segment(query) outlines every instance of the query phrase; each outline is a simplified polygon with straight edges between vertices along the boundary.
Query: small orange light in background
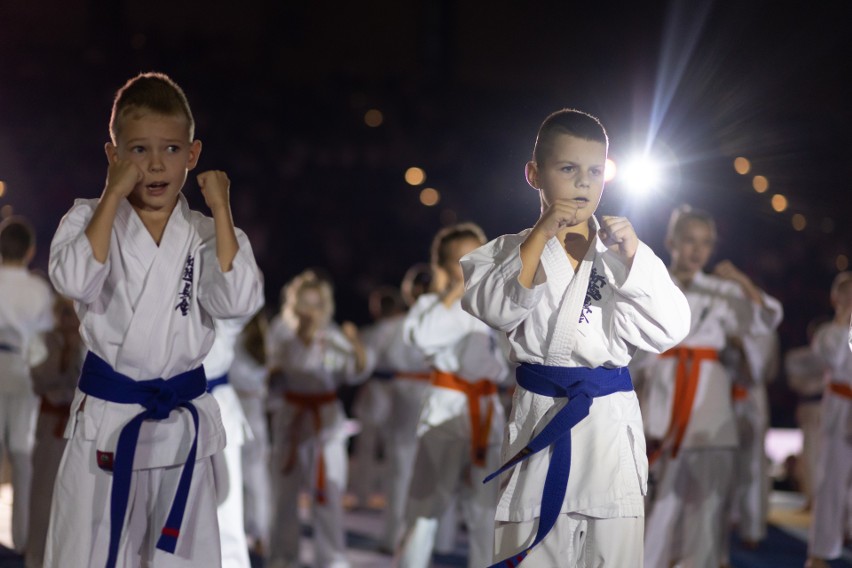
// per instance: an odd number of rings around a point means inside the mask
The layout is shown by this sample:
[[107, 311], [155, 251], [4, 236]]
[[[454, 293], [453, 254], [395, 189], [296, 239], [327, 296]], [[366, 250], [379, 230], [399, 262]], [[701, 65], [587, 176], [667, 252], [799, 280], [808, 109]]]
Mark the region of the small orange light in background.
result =
[[794, 230], [799, 231], [803, 231], [807, 225], [807, 221], [804, 215], [798, 213], [793, 215], [791, 220]]
[[420, 200], [423, 205], [431, 207], [437, 204], [440, 200], [440, 194], [436, 189], [427, 187], [423, 189], [420, 193]]
[[743, 157], [737, 157], [734, 161], [734, 168], [737, 173], [741, 175], [747, 175], [751, 169], [751, 165], [749, 160]]
[[843, 254], [839, 254], [836, 259], [836, 267], [838, 271], [846, 271], [849, 267], [849, 260], [847, 256]]
[[405, 175], [405, 181], [410, 185], [415, 186], [420, 185], [426, 181], [426, 175], [424, 170], [418, 167], [411, 167], [406, 170]]
[[364, 121], [367, 126], [374, 128], [380, 126], [383, 122], [383, 116], [382, 112], [376, 109], [370, 109], [365, 113], [364, 117]]
[[761, 193], [765, 193], [769, 187], [769, 181], [765, 176], [759, 175], [753, 178], [753, 187], [756, 192]]
[[5, 195], [6, 189], [6, 185], [4, 181], [0, 180], [0, 197], [2, 197]]
[[777, 212], [782, 212], [786, 210], [788, 206], [788, 200], [784, 195], [780, 194], [773, 195], [771, 200], [772, 208]]

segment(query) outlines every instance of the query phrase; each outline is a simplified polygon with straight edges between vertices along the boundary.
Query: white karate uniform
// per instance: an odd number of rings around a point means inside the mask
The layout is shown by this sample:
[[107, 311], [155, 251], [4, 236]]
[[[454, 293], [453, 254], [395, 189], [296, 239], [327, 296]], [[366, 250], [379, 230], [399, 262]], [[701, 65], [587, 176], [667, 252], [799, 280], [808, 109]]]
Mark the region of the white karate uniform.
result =
[[[310, 345], [305, 345], [279, 317], [273, 324], [269, 336], [272, 343], [267, 351], [270, 369], [280, 369], [281, 375], [271, 377], [270, 392], [275, 401], [272, 428], [271, 476], [273, 481], [274, 507], [268, 566], [272, 568], [287, 568], [299, 566], [299, 545], [301, 530], [298, 520], [298, 495], [303, 486], [310, 490], [316, 568], [348, 568], [343, 523], [343, 496], [347, 483], [346, 418], [341, 401], [335, 399], [318, 407], [319, 432], [315, 431], [312, 413], [283, 398], [288, 393], [299, 395], [318, 395], [335, 393], [340, 385], [362, 383], [372, 372], [375, 357], [367, 349], [367, 366], [357, 373], [354, 349], [337, 326], [332, 324], [317, 332]], [[317, 492], [322, 484], [325, 503], [318, 503]], [[320, 463], [324, 464], [322, 482], [318, 481]], [[295, 463], [289, 464], [291, 456], [295, 456]]]
[[832, 383], [852, 388], [852, 352], [849, 347], [849, 329], [844, 325], [831, 322], [820, 327], [815, 334], [812, 343], [813, 350], [821, 358], [826, 369], [825, 377], [827, 388], [822, 401], [819, 466], [816, 473], [815, 495], [812, 520], [809, 533], [808, 555], [824, 559], [835, 559], [841, 555], [848, 512], [848, 497], [852, 480], [852, 399], [832, 391], [830, 387]]
[[230, 373], [230, 381], [237, 394], [251, 434], [247, 436], [242, 447], [242, 469], [244, 500], [244, 523], [246, 536], [266, 547], [269, 542], [269, 526], [271, 519], [271, 491], [269, 473], [269, 440], [266, 407], [266, 381], [268, 373], [265, 365], [257, 362], [244, 348], [244, 336], [240, 336], [235, 346], [235, 354]]
[[390, 551], [395, 549], [405, 529], [405, 510], [417, 449], [417, 428], [422, 407], [429, 391], [429, 381], [423, 377], [428, 376], [430, 369], [425, 357], [419, 349], [404, 342], [403, 333], [404, 313], [378, 321], [374, 327], [364, 332], [364, 340], [376, 353], [376, 369], [395, 375], [387, 384], [390, 399], [390, 413], [386, 428], [387, 434], [387, 507], [384, 523], [384, 529], [380, 542], [384, 549]]
[[[650, 567], [667, 566], [680, 561], [696, 566], [718, 567], [722, 560], [722, 528], [725, 524], [725, 504], [733, 481], [734, 453], [738, 445], [737, 425], [731, 400], [732, 379], [719, 360], [705, 359], [700, 362], [697, 387], [688, 424], [677, 457], [672, 458], [670, 452], [664, 452], [654, 466], [658, 481], [646, 526], [645, 541], [645, 564]], [[764, 293], [764, 307], [747, 299], [738, 284], [699, 271], [683, 291], [690, 305], [692, 320], [690, 333], [679, 346], [688, 348], [722, 350], [728, 337], [767, 334], [776, 328], [782, 317], [782, 308], [778, 301]], [[663, 441], [670, 426], [678, 362], [676, 357], [660, 357], [649, 369], [644, 402], [646, 436]]]
[[52, 304], [52, 293], [48, 284], [22, 267], [13, 267], [0, 264], [0, 344], [6, 346], [0, 350], [0, 461], [5, 447], [12, 469], [12, 486], [14, 496], [12, 518], [12, 539], [14, 548], [20, 552], [26, 548], [30, 487], [32, 474], [31, 457], [33, 449], [38, 403], [38, 397], [33, 393], [30, 381], [30, 365], [37, 362], [33, 360], [36, 345], [43, 347], [38, 337], [39, 333], [49, 330], [53, 325]]
[[796, 409], [796, 420], [803, 434], [801, 459], [799, 461], [798, 473], [801, 480], [803, 492], [809, 505], [813, 503], [816, 471], [818, 466], [820, 430], [821, 403], [825, 387], [824, 378], [824, 366], [819, 356], [808, 345], [789, 350], [785, 355], [785, 368], [790, 388], [800, 397]]
[[[467, 287], [463, 302], [465, 309], [508, 335], [512, 361], [565, 367], [610, 368], [626, 367], [636, 349], [663, 351], [680, 341], [688, 331], [689, 306], [652, 250], [641, 241], [630, 268], [596, 236], [575, 273], [561, 243], [554, 237], [547, 242], [530, 290], [517, 281], [521, 270], [520, 247], [529, 231], [501, 237], [461, 259]], [[589, 415], [572, 430], [571, 470], [559, 520], [549, 535], [531, 551], [525, 562], [531, 567], [584, 565], [593, 561], [618, 566], [641, 566], [641, 548], [647, 468], [641, 415], [636, 395], [631, 391], [594, 398]], [[536, 453], [501, 477], [494, 560], [500, 560], [526, 549], [535, 537], [545, 479], [552, 449]], [[517, 386], [502, 455], [504, 461], [517, 454], [563, 408], [568, 400], [539, 395]], [[585, 523], [582, 533], [597, 535], [571, 547], [577, 522]], [[590, 231], [596, 235], [599, 225], [594, 219]]]
[[[242, 462], [242, 447], [245, 441], [248, 426], [235, 390], [231, 384], [227, 383], [216, 386], [211, 393], [218, 403], [227, 440], [225, 448], [213, 457], [214, 471], [218, 501], [217, 513], [219, 528], [223, 568], [251, 568], [244, 524]], [[215, 319], [215, 340], [203, 364], [208, 380], [220, 378], [229, 372], [234, 359], [235, 343], [246, 321], [245, 317], [226, 320]]]
[[[468, 532], [470, 545], [468, 566], [472, 568], [487, 565], [493, 550], [493, 521], [497, 498], [497, 486], [481, 483], [485, 476], [499, 466], [499, 450], [505, 419], [497, 392], [480, 397], [480, 417], [491, 415], [483, 465], [477, 465], [472, 458], [472, 429], [468, 398], [466, 393], [431, 384], [420, 417], [417, 452], [409, 492], [406, 517], [408, 521], [399, 561], [400, 568], [426, 568], [431, 561], [440, 518], [457, 498]], [[436, 293], [421, 295], [404, 320], [403, 335], [405, 341], [419, 348], [436, 370], [452, 374], [467, 382], [476, 383], [484, 379], [496, 384], [504, 382], [509, 374], [506, 354], [500, 349], [492, 328], [463, 311], [460, 300], [447, 308]]]
[[[263, 302], [263, 283], [245, 233], [237, 231], [239, 249], [230, 271], [223, 273], [217, 260], [214, 220], [190, 209], [181, 195], [157, 246], [130, 203], [122, 199], [114, 221], [107, 263], [96, 262], [85, 230], [99, 200], [79, 200], [63, 218], [51, 245], [50, 276], [57, 290], [74, 300], [85, 345], [117, 371], [135, 380], [167, 379], [200, 366], [214, 340], [213, 318], [249, 317]], [[211, 456], [225, 447], [225, 435], [216, 399], [205, 393], [192, 401], [199, 413], [196, 460], [189, 497], [175, 555], [154, 548], [167, 514], [196, 429], [189, 411], [182, 408], [172, 411], [166, 420], [143, 422], [135, 455], [127, 517], [124, 522], [118, 560], [119, 566], [134, 567], [153, 562], [158, 566], [220, 566], [220, 552]], [[106, 561], [110, 531], [110, 498], [112, 474], [97, 467], [96, 452], [113, 453], [122, 427], [143, 410], [142, 405], [113, 403], [77, 391], [65, 435], [69, 440], [57, 475], [45, 561], [46, 567], [103, 565]]]
[[[729, 496], [728, 519], [736, 524], [739, 537], [746, 542], [758, 543], [766, 537], [770, 486], [769, 461], [765, 449], [765, 438], [770, 421], [769, 403], [766, 386], [776, 378], [779, 370], [779, 347], [777, 333], [753, 336], [749, 335], [742, 338], [742, 355], [736, 368], [731, 369], [734, 381], [744, 398], [734, 396], [733, 405], [736, 418], [739, 443], [735, 456], [735, 473]], [[730, 531], [727, 523], [723, 523], [722, 531], [724, 560], [728, 559]]]
[[39, 568], [43, 567], [46, 538], [49, 524], [51, 504], [56, 475], [66, 444], [63, 434], [69, 417], [70, 405], [74, 396], [85, 352], [82, 345], [69, 352], [65, 369], [62, 369], [62, 355], [64, 340], [61, 333], [52, 330], [43, 336], [48, 359], [31, 370], [34, 393], [42, 398], [36, 427], [35, 444], [32, 455], [32, 474], [27, 547], [25, 557], [27, 568]]

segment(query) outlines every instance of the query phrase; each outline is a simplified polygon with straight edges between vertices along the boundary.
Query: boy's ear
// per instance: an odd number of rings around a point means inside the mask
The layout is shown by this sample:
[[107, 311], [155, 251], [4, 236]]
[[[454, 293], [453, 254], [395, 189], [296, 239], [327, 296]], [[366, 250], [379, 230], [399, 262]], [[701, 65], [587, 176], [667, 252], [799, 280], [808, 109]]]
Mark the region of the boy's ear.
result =
[[105, 153], [109, 164], [115, 163], [118, 159], [117, 153], [117, 149], [112, 142], [107, 142], [105, 145]]
[[202, 148], [202, 144], [200, 140], [195, 140], [190, 144], [189, 154], [189, 158], [187, 166], [187, 170], [191, 170], [195, 168], [199, 160]]
[[35, 244], [31, 244], [28, 248], [24, 256], [23, 262], [25, 266], [30, 264], [34, 258], [36, 253], [36, 248]]
[[532, 188], [536, 190], [540, 190], [539, 182], [538, 177], [539, 176], [537, 164], [535, 161], [530, 161], [526, 163], [525, 172], [525, 176], [528, 183]]

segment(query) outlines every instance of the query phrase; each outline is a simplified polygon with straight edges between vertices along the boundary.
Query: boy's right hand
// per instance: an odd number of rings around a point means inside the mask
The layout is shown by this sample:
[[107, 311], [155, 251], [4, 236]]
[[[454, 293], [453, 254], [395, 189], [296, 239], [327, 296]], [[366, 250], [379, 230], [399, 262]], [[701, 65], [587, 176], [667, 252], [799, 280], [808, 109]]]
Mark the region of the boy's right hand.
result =
[[142, 182], [144, 178], [144, 174], [140, 168], [132, 162], [127, 160], [118, 159], [110, 163], [107, 174], [107, 178], [105, 194], [112, 195], [119, 197], [124, 198], [130, 195], [137, 184]]
[[542, 212], [541, 216], [532, 230], [541, 234], [547, 240], [557, 235], [562, 228], [572, 226], [576, 224], [577, 214], [579, 208], [576, 202], [572, 200], [566, 200], [556, 199]]

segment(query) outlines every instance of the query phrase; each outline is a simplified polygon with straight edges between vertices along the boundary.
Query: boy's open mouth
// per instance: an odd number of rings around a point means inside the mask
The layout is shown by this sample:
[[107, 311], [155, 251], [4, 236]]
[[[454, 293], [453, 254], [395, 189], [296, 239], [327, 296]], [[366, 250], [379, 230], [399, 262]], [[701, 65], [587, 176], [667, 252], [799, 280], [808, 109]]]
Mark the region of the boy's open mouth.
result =
[[163, 181], [159, 181], [157, 182], [153, 182], [145, 186], [150, 190], [154, 192], [158, 192], [164, 190], [168, 185], [168, 183]]

